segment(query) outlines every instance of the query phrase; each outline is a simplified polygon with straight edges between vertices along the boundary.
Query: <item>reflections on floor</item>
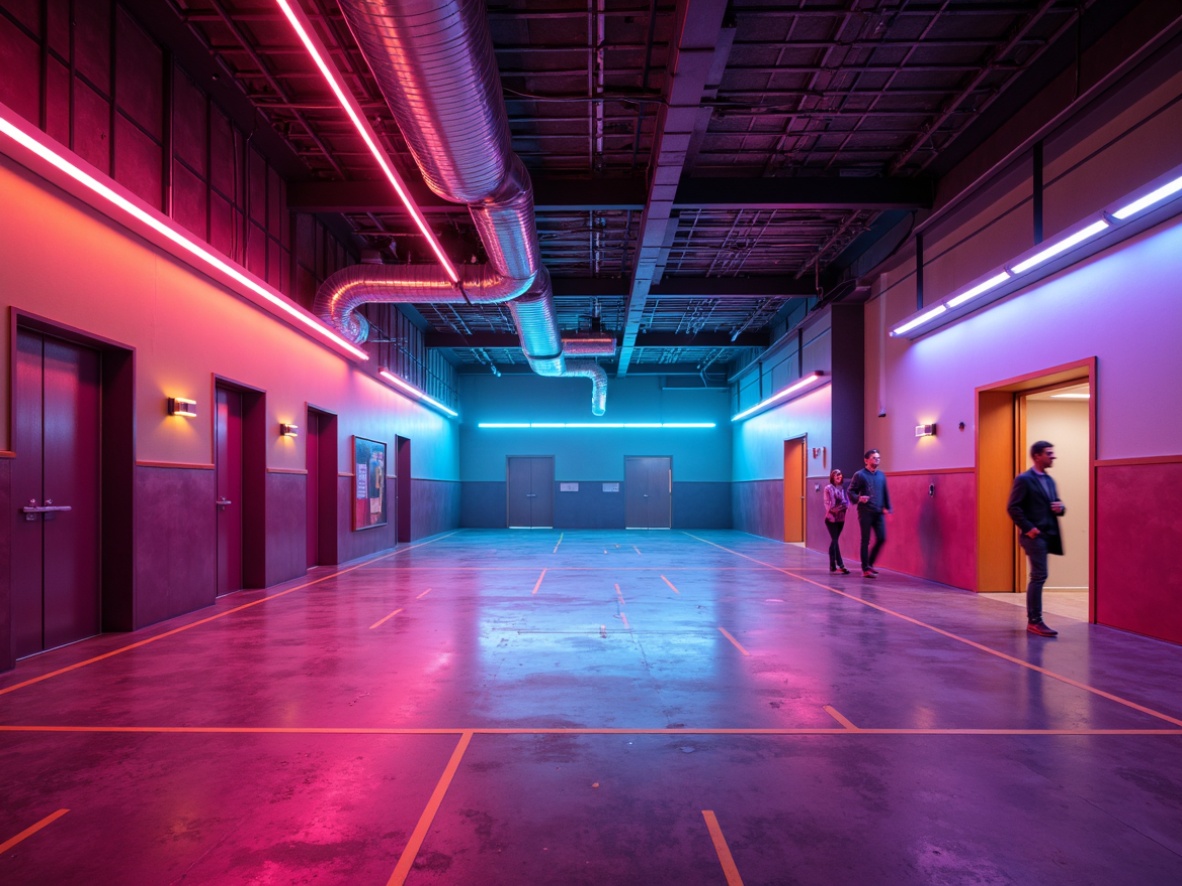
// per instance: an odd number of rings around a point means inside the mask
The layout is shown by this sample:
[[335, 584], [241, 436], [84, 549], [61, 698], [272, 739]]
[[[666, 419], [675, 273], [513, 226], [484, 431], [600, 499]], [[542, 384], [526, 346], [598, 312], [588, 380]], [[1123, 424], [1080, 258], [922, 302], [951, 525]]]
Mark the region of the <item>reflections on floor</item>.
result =
[[7, 883], [688, 884], [1174, 883], [1182, 881], [1182, 648], [1096, 626], [1064, 613], [1054, 640], [1028, 635], [1018, 606], [883, 571], [877, 580], [829, 575], [824, 553], [728, 532], [464, 532], [435, 537], [275, 588], [228, 595], [213, 608], [130, 635], [108, 635], [28, 659], [0, 678], [0, 759], [6, 791], [0, 810], [0, 880]]

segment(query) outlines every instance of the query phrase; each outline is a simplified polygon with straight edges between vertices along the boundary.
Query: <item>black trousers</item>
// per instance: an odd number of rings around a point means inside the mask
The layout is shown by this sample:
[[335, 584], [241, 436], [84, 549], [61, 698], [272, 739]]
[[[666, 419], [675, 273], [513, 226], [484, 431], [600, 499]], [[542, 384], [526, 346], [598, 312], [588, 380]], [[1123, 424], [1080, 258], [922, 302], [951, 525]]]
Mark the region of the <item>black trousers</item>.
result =
[[844, 528], [845, 522], [832, 522], [826, 521], [826, 526], [831, 538], [831, 542], [828, 550], [830, 567], [831, 571], [844, 566], [838, 540]]
[[[867, 508], [859, 510], [858, 515], [861, 532], [861, 546], [860, 550], [862, 571], [866, 571], [873, 567], [874, 563], [886, 540], [885, 518], [882, 511]], [[871, 549], [869, 543], [871, 531], [875, 534], [875, 543]]]

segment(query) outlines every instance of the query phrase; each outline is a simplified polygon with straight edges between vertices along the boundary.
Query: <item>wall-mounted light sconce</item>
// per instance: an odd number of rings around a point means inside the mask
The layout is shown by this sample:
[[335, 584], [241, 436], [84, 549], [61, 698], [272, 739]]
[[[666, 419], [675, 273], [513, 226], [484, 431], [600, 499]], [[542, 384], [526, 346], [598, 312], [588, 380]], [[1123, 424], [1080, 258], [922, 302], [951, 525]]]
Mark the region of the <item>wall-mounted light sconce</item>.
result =
[[280, 423], [280, 435], [284, 437], [298, 437], [298, 425], [287, 423]]
[[170, 397], [167, 401], [168, 414], [174, 416], [193, 417], [197, 417], [196, 400], [179, 397]]
[[935, 423], [923, 424], [915, 426], [915, 435], [917, 438], [931, 436], [935, 436], [937, 431], [937, 427]]
[[1175, 202], [1182, 198], [1182, 167], [1176, 167], [1136, 191], [1083, 219], [1057, 236], [1028, 250], [1004, 265], [971, 282], [964, 288], [908, 317], [889, 332], [892, 337], [916, 338], [1062, 269], [1182, 211], [1182, 203]]

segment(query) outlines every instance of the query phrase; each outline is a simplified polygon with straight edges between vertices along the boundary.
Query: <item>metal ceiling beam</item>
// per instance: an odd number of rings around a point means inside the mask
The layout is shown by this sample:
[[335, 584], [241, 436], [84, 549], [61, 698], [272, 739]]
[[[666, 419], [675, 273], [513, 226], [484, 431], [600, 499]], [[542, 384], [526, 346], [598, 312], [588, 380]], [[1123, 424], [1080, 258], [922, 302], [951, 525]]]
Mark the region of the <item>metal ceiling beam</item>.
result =
[[[635, 347], [671, 349], [684, 348], [767, 348], [770, 344], [770, 334], [766, 331], [745, 333], [732, 340], [731, 334], [722, 332], [699, 332], [695, 334], [655, 331], [638, 334]], [[470, 334], [435, 332], [429, 332], [424, 335], [424, 343], [429, 348], [478, 349], [520, 349], [520, 338], [514, 333], [479, 332]]]
[[[712, 178], [683, 179], [678, 185], [671, 204], [674, 210], [695, 209], [829, 209], [916, 210], [932, 208], [935, 183], [929, 179], [849, 178]], [[537, 211], [638, 211], [644, 209], [646, 184], [639, 178], [577, 180], [532, 173]], [[389, 194], [385, 182], [367, 181], [293, 183], [289, 188], [289, 210], [314, 213], [401, 212], [401, 204]], [[424, 211], [456, 211], [456, 206], [433, 195], [421, 181], [411, 184], [412, 195]]]
[[705, 133], [712, 113], [710, 107], [702, 107], [703, 96], [720, 84], [735, 35], [734, 27], [723, 27], [728, 0], [678, 0], [675, 14], [674, 37], [669, 48], [663, 103], [658, 113], [650, 162], [650, 184], [638, 235], [638, 249], [625, 316], [617, 374], [623, 377], [628, 371], [651, 288], [660, 279], [677, 226], [674, 208], [676, 193], [698, 139]]
[[754, 209], [926, 209], [933, 205], [935, 188], [933, 181], [925, 179], [851, 178], [828, 177], [824, 178], [733, 178], [685, 179], [679, 184], [673, 208]]
[[[725, 277], [701, 278], [671, 277], [650, 286], [650, 298], [685, 298], [746, 299], [773, 297], [798, 298], [816, 296], [812, 280], [798, 279], [794, 276], [769, 276], [745, 278]], [[627, 297], [631, 291], [630, 281], [621, 279], [580, 278], [554, 277], [551, 281], [555, 297]]]

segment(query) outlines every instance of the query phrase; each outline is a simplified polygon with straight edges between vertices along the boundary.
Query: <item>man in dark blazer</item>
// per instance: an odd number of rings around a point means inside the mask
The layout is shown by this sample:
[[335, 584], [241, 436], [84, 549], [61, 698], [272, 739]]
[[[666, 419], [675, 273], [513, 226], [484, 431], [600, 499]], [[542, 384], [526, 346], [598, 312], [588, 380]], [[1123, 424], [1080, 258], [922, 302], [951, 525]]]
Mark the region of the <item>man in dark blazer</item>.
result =
[[1021, 533], [1019, 540], [1029, 560], [1030, 572], [1026, 600], [1029, 632], [1041, 636], [1055, 636], [1058, 632], [1048, 627], [1042, 619], [1042, 590], [1048, 575], [1047, 554], [1063, 555], [1063, 549], [1057, 517], [1065, 513], [1065, 505], [1059, 500], [1055, 483], [1047, 472], [1056, 458], [1052, 444], [1046, 441], [1037, 441], [1031, 447], [1032, 467], [1015, 478], [1007, 505], [1008, 513]]

